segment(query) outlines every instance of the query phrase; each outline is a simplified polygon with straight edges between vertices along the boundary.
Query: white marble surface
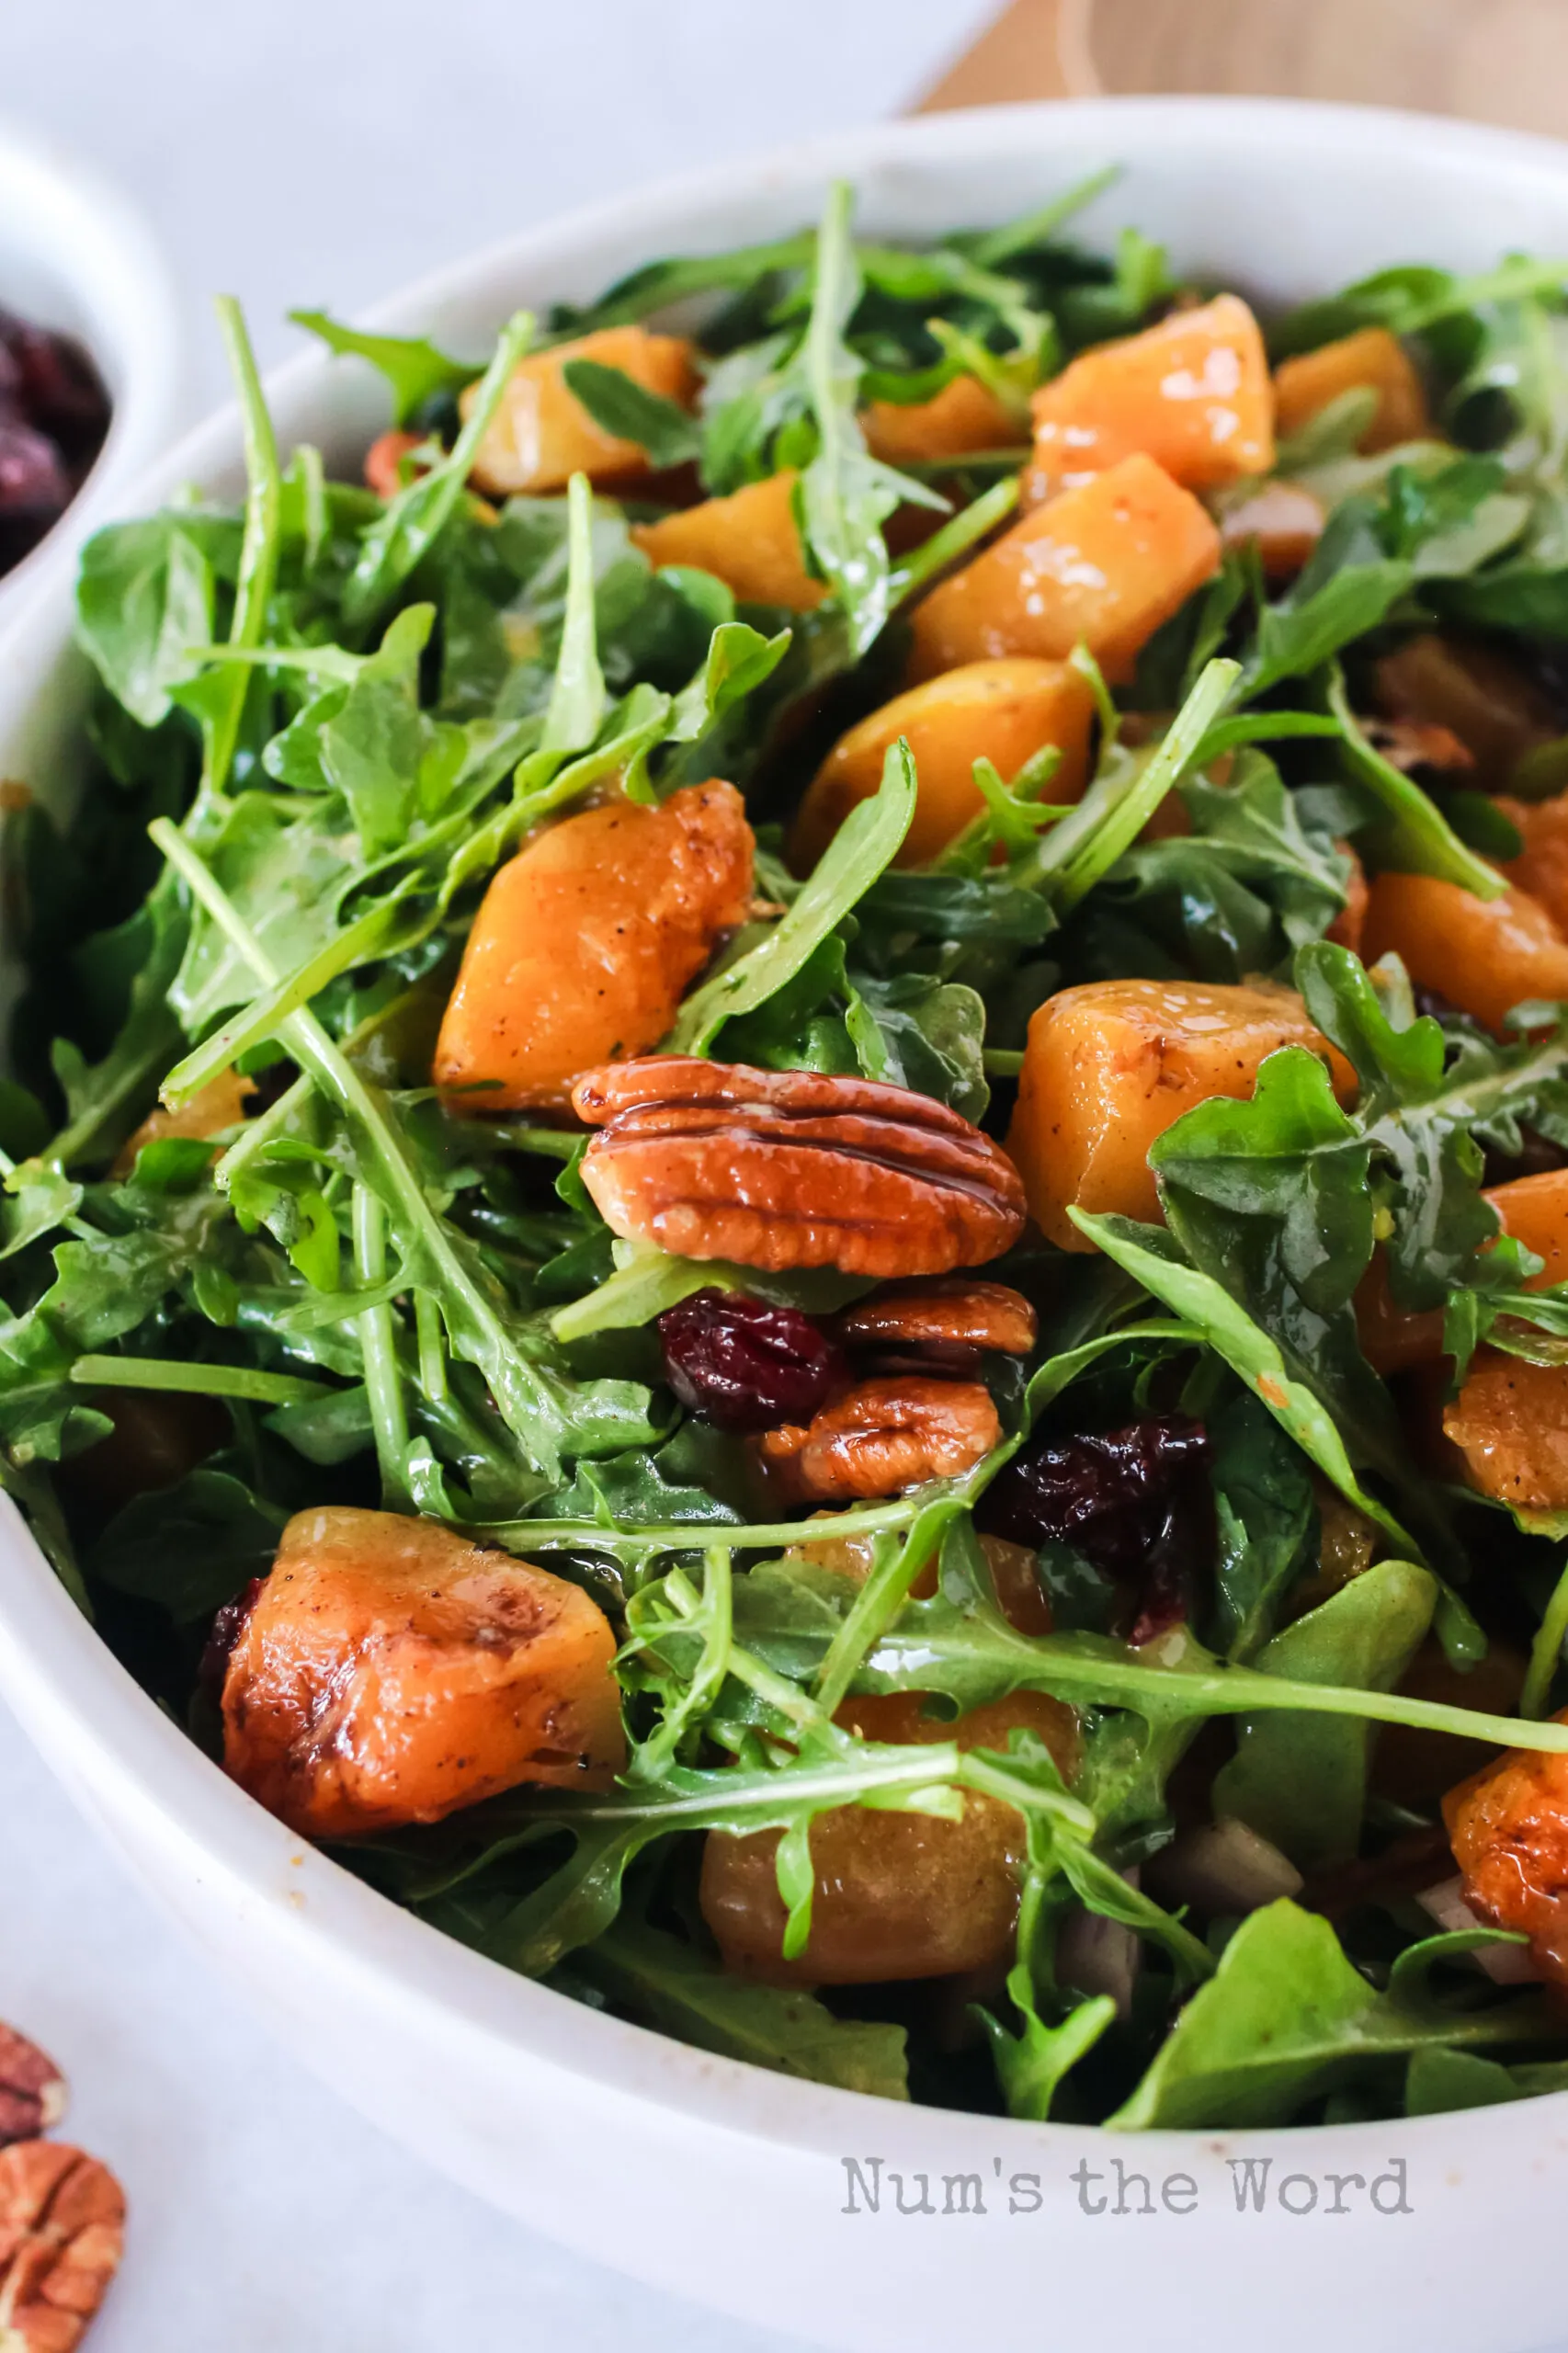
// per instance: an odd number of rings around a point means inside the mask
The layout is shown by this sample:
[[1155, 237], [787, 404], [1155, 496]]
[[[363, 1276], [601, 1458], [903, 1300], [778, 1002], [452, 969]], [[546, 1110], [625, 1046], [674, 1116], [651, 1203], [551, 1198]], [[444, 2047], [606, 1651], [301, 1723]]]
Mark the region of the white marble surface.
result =
[[[190, 299], [196, 410], [224, 395], [205, 298], [221, 288], [243, 296], [265, 361], [289, 349], [288, 305], [322, 302], [344, 313], [504, 231], [677, 168], [896, 110], [988, 14], [986, 0], [792, 0], [779, 12], [738, 0], [59, 0], [1, 9], [0, 112], [89, 158], [137, 199], [171, 255]], [[118, 2169], [132, 2201], [127, 2264], [89, 2343], [99, 2353], [430, 2353], [430, 2348], [569, 2342], [580, 2353], [609, 2353], [634, 2339], [650, 2353], [784, 2353], [790, 2340], [746, 2332], [571, 2257], [450, 2187], [362, 2122], [277, 2050], [81, 1826], [8, 1718], [0, 1713], [0, 2014], [39, 2037], [74, 2081], [70, 2131]]]

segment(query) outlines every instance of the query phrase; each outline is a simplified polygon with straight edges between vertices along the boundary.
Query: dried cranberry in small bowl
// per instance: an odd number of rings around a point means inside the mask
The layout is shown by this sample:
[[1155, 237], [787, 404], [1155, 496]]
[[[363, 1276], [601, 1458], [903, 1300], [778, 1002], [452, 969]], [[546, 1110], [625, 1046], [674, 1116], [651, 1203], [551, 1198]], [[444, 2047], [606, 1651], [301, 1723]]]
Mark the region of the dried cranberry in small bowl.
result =
[[805, 1313], [744, 1294], [711, 1288], [699, 1291], [665, 1312], [657, 1321], [667, 1381], [681, 1404], [722, 1428], [734, 1432], [765, 1430], [787, 1422], [806, 1423], [848, 1374], [841, 1353]]

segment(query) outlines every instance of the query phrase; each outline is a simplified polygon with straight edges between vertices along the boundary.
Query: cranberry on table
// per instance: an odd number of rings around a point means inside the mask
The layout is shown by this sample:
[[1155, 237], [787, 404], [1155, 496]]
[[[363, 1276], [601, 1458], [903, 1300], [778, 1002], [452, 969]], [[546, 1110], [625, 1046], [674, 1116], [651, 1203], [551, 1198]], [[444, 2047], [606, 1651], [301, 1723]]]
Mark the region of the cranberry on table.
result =
[[761, 1431], [785, 1423], [807, 1423], [835, 1388], [847, 1380], [847, 1369], [840, 1352], [806, 1313], [745, 1294], [711, 1288], [698, 1292], [667, 1311], [657, 1320], [666, 1377], [680, 1404], [727, 1431]]

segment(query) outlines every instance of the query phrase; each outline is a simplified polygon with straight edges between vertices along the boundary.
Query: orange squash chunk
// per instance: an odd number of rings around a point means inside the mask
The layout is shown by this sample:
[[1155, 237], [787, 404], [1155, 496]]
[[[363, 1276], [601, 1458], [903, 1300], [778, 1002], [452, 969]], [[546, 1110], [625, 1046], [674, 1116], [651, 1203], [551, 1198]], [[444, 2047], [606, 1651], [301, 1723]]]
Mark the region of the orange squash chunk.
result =
[[1425, 875], [1383, 872], [1371, 882], [1360, 952], [1369, 965], [1391, 951], [1400, 956], [1414, 983], [1435, 992], [1499, 1033], [1508, 1010], [1524, 1001], [1568, 999], [1568, 939], [1539, 900], [1516, 888], [1486, 902], [1450, 881]]
[[[970, 1793], [960, 1822], [851, 1806], [831, 1811], [813, 1821], [810, 1836], [815, 1877], [811, 1935], [802, 1955], [786, 1961], [781, 1949], [787, 1915], [775, 1880], [778, 1832], [710, 1835], [704, 1852], [699, 1897], [703, 1916], [731, 1972], [785, 1985], [877, 1984], [990, 1968], [1011, 1958], [1025, 1847], [1023, 1821], [1013, 1807]], [[956, 1741], [960, 1748], [1006, 1748], [1012, 1729], [1028, 1729], [1041, 1739], [1065, 1770], [1076, 1751], [1075, 1716], [1065, 1705], [1038, 1693], [1019, 1692], [945, 1722], [923, 1716], [919, 1693], [855, 1699], [839, 1711], [837, 1720], [871, 1740], [897, 1745]]]
[[1022, 438], [1020, 427], [996, 395], [972, 375], [958, 375], [929, 401], [905, 405], [884, 401], [872, 403], [861, 413], [859, 420], [871, 455], [896, 468], [1013, 447]]
[[946, 673], [893, 699], [847, 731], [831, 750], [806, 792], [790, 838], [790, 860], [796, 873], [808, 873], [854, 806], [878, 790], [887, 751], [901, 735], [907, 739], [915, 765], [919, 793], [913, 823], [894, 863], [905, 867], [926, 864], [963, 829], [984, 804], [971, 775], [975, 758], [988, 757], [1006, 781], [1042, 746], [1056, 744], [1064, 756], [1042, 797], [1049, 801], [1076, 801], [1086, 780], [1088, 745], [1095, 711], [1093, 693], [1079, 674], [1065, 663], [1014, 657], [970, 664]]
[[1031, 1214], [1050, 1242], [1081, 1253], [1095, 1247], [1067, 1216], [1068, 1206], [1154, 1222], [1161, 1215], [1154, 1177], [1146, 1162], [1150, 1147], [1179, 1117], [1207, 1098], [1250, 1098], [1261, 1063], [1281, 1046], [1303, 1044], [1329, 1063], [1337, 1093], [1353, 1099], [1356, 1083], [1349, 1066], [1312, 1025], [1296, 993], [1267, 983], [1231, 985], [1130, 979], [1072, 987], [1045, 1001], [1030, 1020], [1017, 1106], [1006, 1147], [1023, 1178]]
[[707, 571], [725, 583], [739, 600], [810, 611], [828, 595], [826, 585], [808, 571], [794, 512], [793, 491], [798, 475], [787, 470], [723, 497], [713, 498], [650, 524], [633, 526], [630, 535], [656, 569], [680, 564]]
[[1568, 796], [1530, 803], [1498, 794], [1494, 804], [1519, 830], [1523, 845], [1519, 857], [1503, 863], [1501, 869], [1511, 883], [1540, 904], [1558, 926], [1568, 936]]
[[1519, 1510], [1555, 1511], [1568, 1508], [1568, 1366], [1540, 1366], [1484, 1346], [1477, 1351], [1458, 1398], [1444, 1409], [1443, 1430], [1463, 1454], [1466, 1477], [1474, 1488]]
[[[588, 360], [622, 371], [645, 390], [689, 408], [699, 381], [690, 342], [632, 325], [604, 329], [523, 358], [514, 370], [499, 407], [480, 445], [470, 476], [474, 487], [492, 497], [560, 491], [578, 471], [596, 482], [617, 482], [651, 472], [650, 460], [640, 444], [607, 433], [569, 390], [562, 370], [572, 360]], [[459, 409], [466, 419], [478, 394], [472, 385], [461, 396]]]
[[1372, 326], [1281, 363], [1274, 376], [1276, 427], [1282, 438], [1293, 435], [1348, 390], [1370, 389], [1378, 394], [1378, 404], [1357, 446], [1369, 455], [1431, 434], [1433, 429], [1420, 378], [1400, 341], [1384, 327]]
[[471, 1108], [479, 1111], [567, 1102], [571, 1082], [585, 1069], [644, 1052], [668, 1031], [683, 992], [709, 961], [720, 936], [744, 922], [751, 903], [755, 843], [739, 792], [725, 781], [682, 789], [656, 808], [616, 801], [574, 814], [536, 835], [492, 880], [475, 920], [439, 1032], [433, 1074], [441, 1088], [476, 1089]]
[[1199, 308], [1174, 313], [1150, 329], [1085, 352], [1033, 395], [1034, 473], [1041, 485], [1069, 486], [1140, 452], [1154, 460], [1177, 482], [1191, 489], [1212, 489], [1243, 476], [1267, 473], [1274, 462], [1272, 396], [1262, 337], [1250, 308], [1235, 295], [1224, 294]]
[[165, 1139], [205, 1140], [243, 1123], [246, 1116], [244, 1105], [256, 1093], [256, 1081], [232, 1070], [222, 1073], [174, 1111], [160, 1105], [148, 1114], [119, 1151], [110, 1173], [117, 1176], [130, 1174], [142, 1149]]
[[486, 1550], [440, 1523], [377, 1511], [324, 1507], [294, 1517], [229, 1657], [222, 1695], [225, 1770], [264, 1806], [304, 1836], [336, 1839], [442, 1816], [524, 1782], [583, 1789], [606, 1787], [624, 1760], [611, 1625], [581, 1588], [506, 1553]]
[[1568, 1756], [1517, 1750], [1505, 1752], [1482, 1771], [1449, 1791], [1442, 1808], [1467, 1904], [1488, 1924], [1528, 1935], [1532, 1955], [1543, 1974], [1560, 1985], [1568, 1985]]
[[1151, 459], [1137, 453], [1024, 516], [976, 559], [930, 592], [915, 613], [912, 677], [918, 681], [971, 661], [1021, 654], [1062, 661], [1083, 641], [1113, 682], [1129, 679], [1142, 644], [1220, 565], [1221, 543], [1215, 525], [1201, 505]]

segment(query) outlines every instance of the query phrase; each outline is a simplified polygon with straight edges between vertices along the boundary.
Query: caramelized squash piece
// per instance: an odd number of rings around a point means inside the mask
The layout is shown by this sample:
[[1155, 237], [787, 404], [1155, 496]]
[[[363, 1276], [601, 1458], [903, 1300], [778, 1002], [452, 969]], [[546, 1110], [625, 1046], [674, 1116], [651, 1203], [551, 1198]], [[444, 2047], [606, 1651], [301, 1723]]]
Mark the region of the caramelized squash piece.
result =
[[1020, 426], [994, 393], [972, 375], [958, 375], [930, 400], [907, 405], [875, 401], [861, 412], [859, 420], [871, 455], [896, 468], [1014, 447], [1023, 438]]
[[[604, 329], [523, 358], [515, 369], [498, 409], [482, 441], [469, 477], [475, 487], [492, 498], [561, 491], [577, 471], [597, 483], [620, 483], [653, 471], [642, 445], [607, 433], [569, 390], [562, 371], [573, 360], [587, 360], [621, 371], [648, 392], [688, 408], [699, 386], [690, 342], [629, 325]], [[476, 385], [462, 393], [459, 409], [466, 420], [477, 396]]]
[[1380, 713], [1392, 720], [1447, 728], [1471, 753], [1483, 785], [1495, 791], [1506, 787], [1522, 759], [1562, 736], [1562, 723], [1552, 700], [1519, 664], [1490, 644], [1430, 632], [1411, 639], [1374, 665], [1375, 698]]
[[1537, 1365], [1485, 1346], [1477, 1350], [1458, 1398], [1443, 1409], [1443, 1433], [1463, 1454], [1465, 1477], [1475, 1490], [1521, 1510], [1555, 1512], [1568, 1509], [1568, 1365]]
[[1047, 1000], [1030, 1019], [1017, 1102], [1006, 1147], [1023, 1178], [1031, 1214], [1051, 1243], [1082, 1253], [1095, 1247], [1068, 1219], [1068, 1205], [1153, 1222], [1161, 1216], [1154, 1177], [1146, 1162], [1150, 1147], [1179, 1117], [1207, 1098], [1250, 1098], [1262, 1061], [1283, 1045], [1303, 1044], [1328, 1062], [1340, 1096], [1353, 1099], [1356, 1086], [1350, 1067], [1312, 1026], [1297, 994], [1267, 983], [1232, 985], [1131, 979], [1072, 987]]
[[1524, 1001], [1568, 999], [1568, 938], [1538, 900], [1515, 888], [1485, 902], [1457, 884], [1432, 876], [1383, 872], [1371, 882], [1360, 952], [1369, 965], [1389, 952], [1398, 953], [1415, 986], [1430, 989], [1500, 1034], [1508, 1010]]
[[1220, 515], [1221, 536], [1226, 550], [1255, 544], [1266, 577], [1272, 585], [1289, 581], [1304, 567], [1320, 540], [1327, 516], [1321, 501], [1301, 484], [1277, 478], [1226, 504]]
[[918, 795], [914, 820], [894, 865], [921, 866], [935, 858], [984, 805], [971, 773], [974, 760], [984, 756], [1006, 781], [1043, 745], [1056, 745], [1064, 756], [1042, 798], [1049, 801], [1076, 801], [1086, 781], [1089, 736], [1095, 714], [1094, 697], [1085, 679], [1066, 663], [1015, 657], [968, 664], [901, 694], [848, 730], [830, 751], [804, 797], [789, 841], [790, 862], [795, 873], [808, 873], [855, 805], [878, 791], [887, 750], [901, 736], [907, 738], [915, 764]]
[[1371, 326], [1280, 364], [1274, 378], [1276, 427], [1282, 438], [1293, 435], [1348, 390], [1370, 389], [1378, 395], [1378, 405], [1356, 445], [1362, 452], [1370, 454], [1431, 435], [1433, 429], [1420, 378], [1400, 341], [1384, 327]]
[[793, 507], [795, 472], [787, 470], [723, 497], [712, 498], [652, 523], [633, 526], [630, 535], [657, 570], [675, 564], [705, 570], [724, 582], [741, 602], [772, 604], [801, 611], [814, 609], [828, 593], [824, 583], [809, 573]]
[[258, 1802], [297, 1831], [312, 1837], [343, 1838], [442, 1816], [523, 1782], [579, 1789], [605, 1788], [624, 1760], [611, 1625], [582, 1589], [526, 1562], [483, 1549], [440, 1523], [378, 1511], [324, 1507], [294, 1517], [229, 1657], [222, 1695], [225, 1769]]
[[1070, 487], [1138, 452], [1153, 459], [1177, 482], [1191, 489], [1214, 489], [1243, 476], [1267, 473], [1274, 461], [1273, 402], [1262, 337], [1250, 308], [1234, 294], [1222, 294], [1201, 307], [1176, 313], [1146, 331], [1090, 349], [1033, 394], [1034, 481], [1042, 495], [1052, 487]]
[[1495, 806], [1520, 831], [1523, 846], [1518, 858], [1502, 863], [1501, 870], [1512, 884], [1541, 904], [1562, 931], [1568, 937], [1568, 796], [1536, 802], [1527, 802], [1498, 795]]
[[656, 808], [613, 800], [539, 832], [492, 880], [474, 923], [440, 1029], [433, 1073], [437, 1086], [476, 1090], [471, 1108], [477, 1111], [566, 1103], [572, 1080], [586, 1068], [645, 1052], [668, 1031], [683, 992], [709, 961], [721, 936], [744, 921], [751, 902], [755, 843], [739, 792], [725, 781], [682, 789]]
[[[1358, 1335], [1364, 1355], [1376, 1371], [1384, 1375], [1436, 1361], [1443, 1355], [1443, 1311], [1415, 1312], [1398, 1308], [1391, 1293], [1383, 1252], [1378, 1251], [1358, 1288], [1355, 1303]], [[1548, 1171], [1485, 1189], [1484, 1198], [1497, 1211], [1503, 1230], [1544, 1261], [1541, 1272], [1528, 1280], [1527, 1289], [1543, 1289], [1568, 1279], [1568, 1169]]]
[[[1025, 1843], [1023, 1820], [1013, 1807], [970, 1793], [960, 1822], [854, 1806], [832, 1810], [813, 1822], [810, 1836], [815, 1879], [811, 1935], [803, 1953], [789, 1961], [781, 1954], [786, 1915], [775, 1875], [779, 1833], [710, 1834], [704, 1852], [699, 1897], [703, 1916], [731, 1972], [775, 1984], [806, 1985], [870, 1984], [930, 1977], [994, 1967], [1011, 1959]], [[899, 1745], [955, 1740], [961, 1748], [1005, 1748], [1014, 1728], [1035, 1733], [1067, 1770], [1076, 1749], [1075, 1716], [1064, 1704], [1040, 1694], [1022, 1691], [945, 1722], [923, 1716], [919, 1693], [851, 1699], [836, 1718], [870, 1740]]]
[[1024, 516], [976, 559], [932, 590], [915, 612], [911, 676], [917, 681], [975, 660], [1023, 654], [1062, 661], [1082, 640], [1113, 682], [1126, 682], [1144, 642], [1219, 566], [1221, 547], [1215, 525], [1201, 505], [1151, 459], [1137, 453]]
[[1442, 1807], [1456, 1861], [1463, 1877], [1465, 1902], [1488, 1924], [1528, 1935], [1532, 1955], [1543, 1974], [1561, 1986], [1568, 1986], [1568, 1756], [1517, 1750], [1506, 1752], [1482, 1771], [1449, 1792]]
[[129, 1176], [141, 1151], [152, 1143], [172, 1138], [206, 1141], [244, 1122], [245, 1104], [256, 1092], [255, 1081], [231, 1069], [219, 1074], [176, 1111], [159, 1106], [150, 1112], [121, 1147], [113, 1163], [111, 1176]]

